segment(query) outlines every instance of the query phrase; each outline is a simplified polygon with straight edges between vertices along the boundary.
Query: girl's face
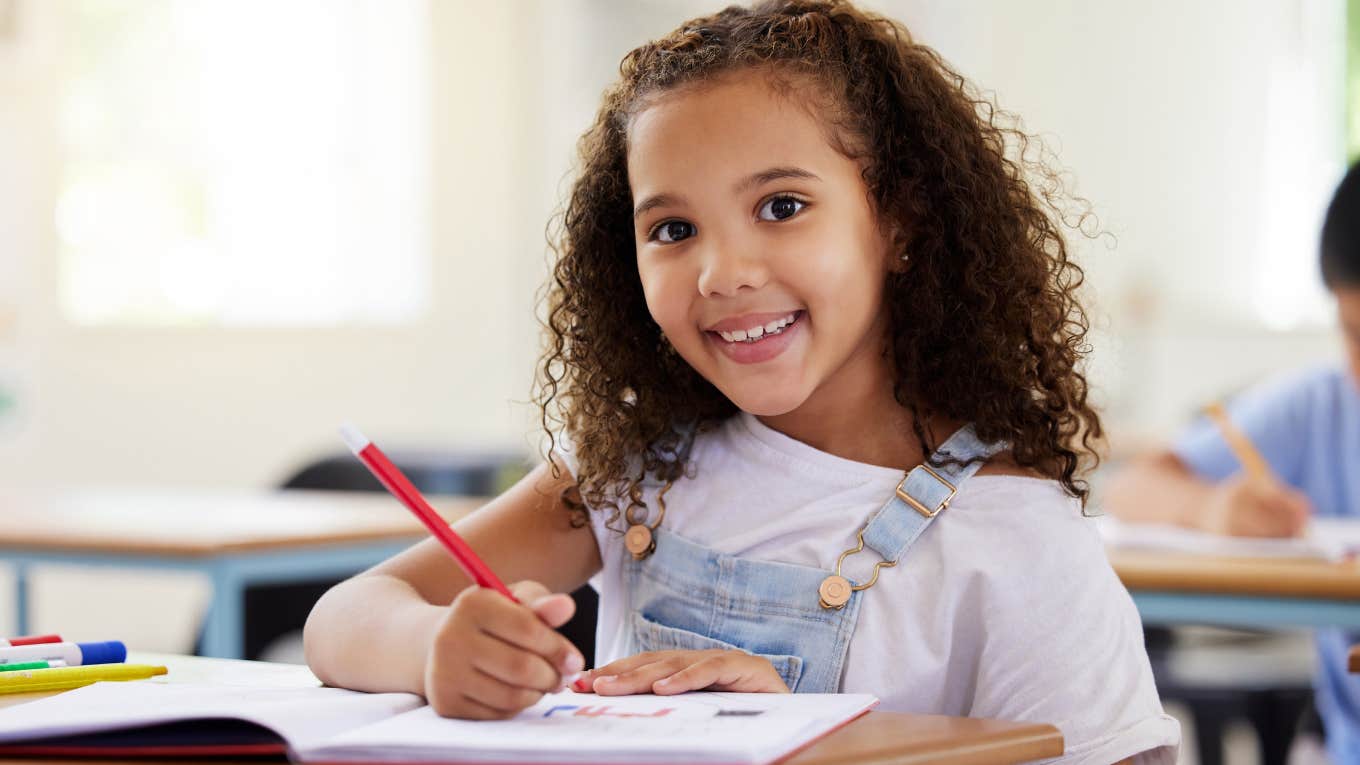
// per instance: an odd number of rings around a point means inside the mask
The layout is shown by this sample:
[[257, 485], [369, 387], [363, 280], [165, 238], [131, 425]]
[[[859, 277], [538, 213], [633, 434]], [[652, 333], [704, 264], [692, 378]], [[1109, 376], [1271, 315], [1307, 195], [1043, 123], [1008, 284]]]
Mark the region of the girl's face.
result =
[[821, 124], [802, 107], [775, 92], [761, 75], [748, 71], [709, 85], [669, 93], [636, 115], [629, 130], [628, 169], [633, 202], [637, 264], [650, 314], [682, 357], [742, 410], [770, 417], [795, 411], [814, 397], [834, 406], [839, 398], [880, 391], [888, 372], [881, 350], [887, 324], [883, 295], [890, 257], [857, 164], [831, 146]]

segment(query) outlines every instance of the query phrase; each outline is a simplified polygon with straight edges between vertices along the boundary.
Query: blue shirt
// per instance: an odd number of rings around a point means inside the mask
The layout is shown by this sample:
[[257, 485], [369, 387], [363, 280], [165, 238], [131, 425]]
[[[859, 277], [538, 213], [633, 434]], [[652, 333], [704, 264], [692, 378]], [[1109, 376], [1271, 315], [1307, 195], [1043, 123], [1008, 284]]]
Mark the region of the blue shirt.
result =
[[[1360, 518], [1360, 392], [1343, 367], [1327, 366], [1275, 379], [1241, 394], [1227, 406], [1233, 421], [1241, 428], [1282, 480], [1307, 494], [1317, 516]], [[1315, 681], [1318, 709], [1327, 733], [1327, 748], [1336, 765], [1360, 765], [1360, 677], [1347, 672], [1348, 646], [1360, 642], [1360, 634], [1331, 628], [1316, 632], [1320, 666]], [[1172, 450], [1193, 472], [1209, 480], [1219, 481], [1242, 469], [1219, 432], [1206, 418], [1200, 418], [1183, 433]]]

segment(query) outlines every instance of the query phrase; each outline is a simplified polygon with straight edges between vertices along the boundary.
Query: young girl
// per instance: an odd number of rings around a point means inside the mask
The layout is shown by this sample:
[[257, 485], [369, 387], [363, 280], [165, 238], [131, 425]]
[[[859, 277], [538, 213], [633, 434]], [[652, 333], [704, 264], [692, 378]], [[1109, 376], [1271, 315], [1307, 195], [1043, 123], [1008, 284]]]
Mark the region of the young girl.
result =
[[441, 715], [503, 719], [560, 687], [585, 666], [583, 657], [553, 629], [572, 615], [568, 593], [592, 578], [601, 595], [597, 666], [576, 687], [604, 695], [714, 689], [761, 692], [864, 692], [880, 696], [882, 709], [1054, 723], [1066, 737], [1066, 763], [1173, 762], [1179, 728], [1159, 707], [1133, 603], [1108, 566], [1096, 532], [1080, 511], [1088, 489], [1080, 475], [1101, 432], [1080, 368], [1087, 322], [1075, 296], [1082, 271], [1068, 259], [1055, 208], [1056, 175], [1042, 165], [1006, 158], [1007, 145], [1025, 137], [995, 125], [992, 108], [900, 25], [836, 1], [789, 0], [721, 11], [630, 52], [580, 148], [582, 164], [565, 216], [549, 298], [549, 335], [538, 387], [551, 458], [516, 486], [457, 525], [458, 531], [512, 587], [522, 606], [470, 583], [433, 539], [333, 588], [315, 607], [306, 629], [307, 659], [318, 676], [333, 686], [423, 693]]

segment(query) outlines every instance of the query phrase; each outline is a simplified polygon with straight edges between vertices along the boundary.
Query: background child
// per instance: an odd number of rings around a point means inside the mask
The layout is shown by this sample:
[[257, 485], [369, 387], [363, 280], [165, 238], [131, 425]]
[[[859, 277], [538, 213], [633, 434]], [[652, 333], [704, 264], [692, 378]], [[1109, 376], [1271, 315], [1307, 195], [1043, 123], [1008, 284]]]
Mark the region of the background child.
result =
[[[1229, 403], [1230, 416], [1271, 466], [1272, 478], [1251, 477], [1240, 465], [1217, 428], [1205, 419], [1192, 424], [1170, 449], [1143, 457], [1111, 480], [1106, 503], [1111, 512], [1130, 520], [1179, 524], [1224, 534], [1248, 536], [1293, 536], [1301, 531], [1310, 515], [1360, 516], [1360, 477], [1354, 467], [1360, 463], [1360, 398], [1355, 385], [1360, 376], [1360, 164], [1345, 175], [1328, 207], [1321, 239], [1320, 260], [1324, 282], [1336, 298], [1350, 368], [1338, 364], [1291, 373], [1258, 386]], [[1360, 637], [1338, 629], [1318, 630], [1317, 706], [1325, 727], [1329, 752], [1336, 763], [1360, 763], [1360, 680], [1346, 672], [1348, 650]]]
[[1179, 729], [1159, 708], [1136, 615], [1081, 507], [1088, 489], [1080, 474], [1101, 431], [1080, 367], [1088, 322], [1074, 295], [1083, 274], [1069, 259], [1051, 201], [1061, 188], [1052, 169], [1005, 157], [1008, 139], [1023, 145], [931, 50], [914, 43], [903, 26], [839, 2], [785, 2], [725, 9], [630, 52], [580, 148], [582, 166], [565, 213], [552, 284], [539, 392], [553, 457], [514, 488], [459, 524], [459, 531], [513, 587], [523, 606], [471, 587], [438, 544], [426, 542], [333, 589], [316, 606], [306, 632], [309, 663], [326, 682], [358, 689], [421, 691], [441, 714], [479, 718], [506, 717], [560, 686], [583, 661], [552, 629], [571, 614], [566, 592], [593, 577], [601, 593], [598, 666], [583, 686], [602, 694], [695, 690], [870, 692], [888, 709], [1051, 722], [1063, 729], [1069, 762], [1173, 761]]

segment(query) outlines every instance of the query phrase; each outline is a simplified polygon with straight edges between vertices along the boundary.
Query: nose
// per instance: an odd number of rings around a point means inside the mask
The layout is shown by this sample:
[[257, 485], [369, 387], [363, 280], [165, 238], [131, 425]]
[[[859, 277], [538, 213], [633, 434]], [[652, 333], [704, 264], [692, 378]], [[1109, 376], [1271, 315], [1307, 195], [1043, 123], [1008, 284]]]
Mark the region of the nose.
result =
[[769, 279], [768, 263], [763, 255], [753, 249], [729, 245], [709, 246], [703, 254], [703, 261], [699, 276], [698, 287], [700, 294], [705, 297], [732, 297], [744, 290], [760, 289]]

